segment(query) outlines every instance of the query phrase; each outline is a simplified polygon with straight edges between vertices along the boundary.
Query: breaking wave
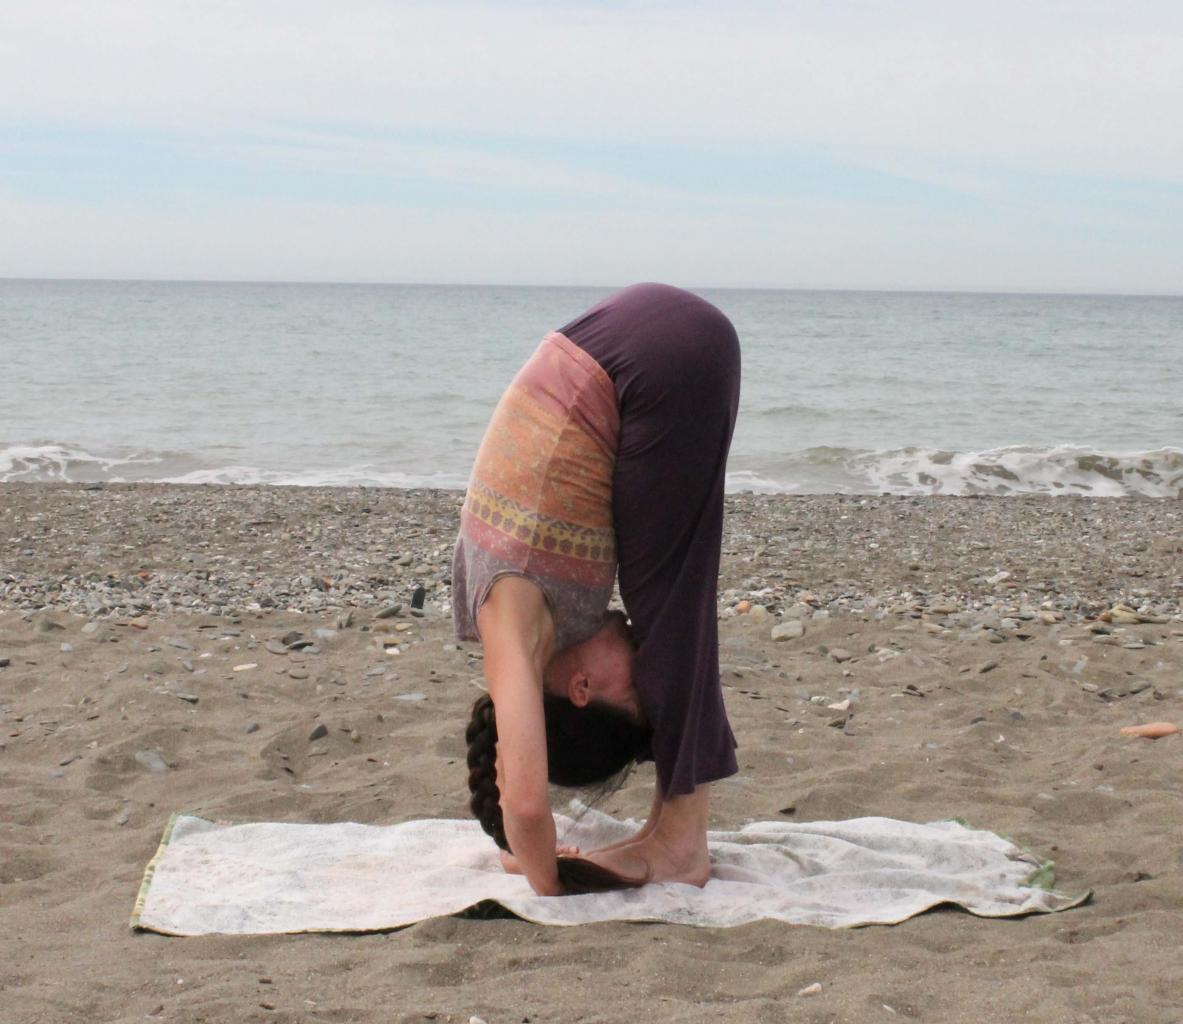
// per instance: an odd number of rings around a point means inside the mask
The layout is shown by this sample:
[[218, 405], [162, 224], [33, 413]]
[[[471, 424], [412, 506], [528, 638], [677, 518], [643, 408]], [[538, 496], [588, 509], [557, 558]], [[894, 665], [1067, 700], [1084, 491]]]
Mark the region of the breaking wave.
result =
[[0, 482], [63, 482], [86, 483], [99, 482], [122, 483], [136, 482], [296, 486], [362, 486], [401, 488], [424, 487], [463, 489], [467, 482], [465, 474], [434, 471], [410, 473], [365, 463], [319, 469], [305, 468], [296, 470], [237, 464], [215, 465], [192, 454], [164, 452], [125, 452], [101, 455], [71, 445], [49, 444], [0, 447]]
[[[1183, 449], [1171, 447], [1132, 452], [1106, 452], [1083, 446], [1016, 446], [976, 451], [958, 451], [928, 447], [909, 447], [887, 450], [818, 446], [756, 462], [750, 458], [736, 457], [726, 479], [730, 492], [932, 495], [973, 495], [1072, 494], [1109, 497], [1183, 497]], [[324, 468], [308, 466], [298, 469], [215, 462], [190, 453], [133, 450], [99, 453], [61, 442], [0, 446], [0, 482], [141, 482], [297, 486], [427, 487], [461, 489], [466, 485], [468, 465], [442, 465], [421, 469], [393, 469], [374, 460]]]
[[1110, 497], [1138, 496], [1177, 498], [1183, 495], [1183, 449], [1167, 447], [1154, 450], [1116, 453], [1069, 445], [1047, 447], [1018, 445], [979, 451], [961, 452], [939, 448], [911, 447], [882, 451], [835, 447], [810, 448], [779, 459], [774, 469], [740, 470], [728, 474], [728, 489], [772, 492], [922, 495], [970, 495], [1073, 494]]

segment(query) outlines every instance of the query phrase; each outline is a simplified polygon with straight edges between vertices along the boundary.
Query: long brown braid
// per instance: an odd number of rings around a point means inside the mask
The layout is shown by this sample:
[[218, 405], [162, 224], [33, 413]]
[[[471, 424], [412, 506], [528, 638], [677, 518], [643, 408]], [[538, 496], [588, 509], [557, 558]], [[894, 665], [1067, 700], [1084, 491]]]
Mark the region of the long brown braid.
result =
[[[471, 795], [470, 808], [484, 830], [503, 851], [512, 852], [505, 834], [499, 791], [496, 781], [497, 726], [493, 702], [485, 693], [474, 704], [465, 735], [467, 744], [468, 784]], [[629, 878], [584, 858], [559, 857], [557, 862], [559, 880], [566, 894], [600, 892], [641, 887], [648, 879]]]
[[465, 736], [467, 744], [468, 784], [471, 795], [470, 808], [486, 833], [491, 836], [501, 849], [509, 851], [509, 845], [505, 835], [498, 787], [496, 783], [496, 760], [497, 730], [493, 701], [485, 693], [474, 703]]

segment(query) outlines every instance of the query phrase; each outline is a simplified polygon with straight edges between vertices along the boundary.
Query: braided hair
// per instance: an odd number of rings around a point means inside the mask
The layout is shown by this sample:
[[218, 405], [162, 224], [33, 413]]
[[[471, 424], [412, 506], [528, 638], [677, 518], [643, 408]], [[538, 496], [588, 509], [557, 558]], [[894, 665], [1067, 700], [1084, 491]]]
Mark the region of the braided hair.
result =
[[[611, 709], [594, 705], [578, 709], [564, 699], [544, 696], [548, 757], [548, 781], [563, 786], [586, 786], [609, 780], [629, 767], [649, 746], [649, 732]], [[512, 853], [506, 837], [496, 777], [497, 724], [492, 700], [486, 693], [475, 701], [466, 731], [470, 808], [486, 833], [491, 836], [501, 849]], [[629, 878], [582, 858], [558, 857], [558, 876], [565, 893], [596, 892], [639, 887], [647, 880]]]
[[493, 703], [489, 695], [483, 694], [474, 704], [465, 735], [467, 746], [468, 784], [471, 795], [470, 808], [485, 832], [493, 838], [499, 848], [509, 851], [509, 845], [505, 835], [495, 768], [497, 737], [497, 729]]

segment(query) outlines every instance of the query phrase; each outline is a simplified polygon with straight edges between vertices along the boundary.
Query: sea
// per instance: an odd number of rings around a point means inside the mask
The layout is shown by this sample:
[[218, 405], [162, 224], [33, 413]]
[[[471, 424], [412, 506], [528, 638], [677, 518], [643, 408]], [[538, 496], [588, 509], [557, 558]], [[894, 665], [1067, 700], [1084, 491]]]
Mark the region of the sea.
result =
[[[186, 484], [340, 485], [462, 488], [498, 395], [544, 335], [612, 292], [614, 287], [577, 287], [0, 280], [0, 481], [155, 481]], [[722, 309], [738, 329], [743, 361], [741, 405], [726, 478], [730, 491], [918, 495], [1027, 494], [1177, 497], [1183, 496], [1183, 297], [717, 289], [693, 289]]]

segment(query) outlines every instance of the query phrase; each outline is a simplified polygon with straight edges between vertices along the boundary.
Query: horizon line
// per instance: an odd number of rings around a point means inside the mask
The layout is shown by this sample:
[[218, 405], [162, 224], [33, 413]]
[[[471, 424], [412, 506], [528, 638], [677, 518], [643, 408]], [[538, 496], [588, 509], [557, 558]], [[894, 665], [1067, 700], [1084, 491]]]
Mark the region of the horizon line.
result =
[[[47, 283], [201, 284], [228, 285], [462, 288], [618, 289], [628, 285], [595, 283], [563, 284], [480, 281], [430, 281], [222, 278], [85, 277], [70, 276], [0, 276], [0, 282]], [[1135, 291], [1102, 291], [1063, 289], [1014, 289], [983, 287], [933, 286], [760, 285], [679, 284], [687, 290], [883, 294], [972, 295], [991, 296], [1135, 298], [1183, 298], [1183, 292]]]

